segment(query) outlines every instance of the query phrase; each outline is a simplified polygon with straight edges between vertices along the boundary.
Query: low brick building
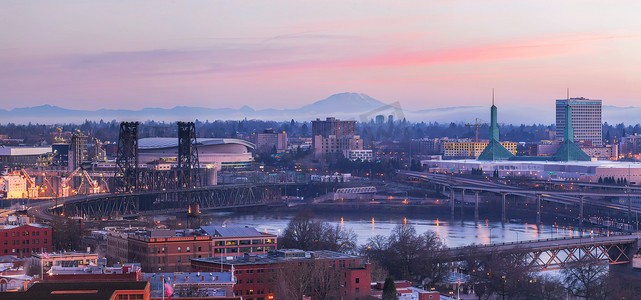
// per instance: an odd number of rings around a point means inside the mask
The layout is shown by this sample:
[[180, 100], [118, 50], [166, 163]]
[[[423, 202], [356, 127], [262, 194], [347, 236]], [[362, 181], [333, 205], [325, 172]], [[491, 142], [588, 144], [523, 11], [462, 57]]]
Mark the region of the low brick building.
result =
[[266, 253], [277, 248], [277, 236], [273, 234], [262, 233], [251, 227], [217, 226], [204, 226], [195, 230], [184, 230], [152, 229], [130, 231], [120, 230], [107, 231], [107, 258], [109, 263], [140, 263], [144, 272], [190, 272], [190, 259], [206, 257], [226, 257], [243, 255], [247, 253]]
[[129, 262], [140, 262], [143, 272], [190, 272], [190, 259], [205, 257], [210, 257], [212, 254], [212, 237], [208, 235], [203, 235], [198, 232], [178, 232], [174, 230], [150, 230], [127, 235], [128, 245], [128, 258]]
[[30, 257], [32, 253], [52, 252], [52, 227], [35, 223], [29, 223], [31, 224], [17, 225], [0, 225], [0, 255], [12, 255], [19, 258]]
[[[278, 281], [291, 274], [298, 276], [297, 272], [310, 267], [311, 273], [332, 272], [324, 274], [336, 281], [337, 296], [346, 299], [368, 299], [370, 293], [371, 277], [371, 270], [366, 258], [358, 256], [330, 251], [312, 251], [308, 252], [292, 249], [282, 249], [259, 255], [249, 254], [229, 260], [215, 257], [195, 259], [191, 261], [193, 271], [207, 272], [218, 271], [234, 271], [237, 282], [234, 288], [235, 295], [247, 300], [255, 300], [276, 299]], [[315, 280], [301, 277], [286, 278], [286, 280], [306, 280], [310, 282]]]

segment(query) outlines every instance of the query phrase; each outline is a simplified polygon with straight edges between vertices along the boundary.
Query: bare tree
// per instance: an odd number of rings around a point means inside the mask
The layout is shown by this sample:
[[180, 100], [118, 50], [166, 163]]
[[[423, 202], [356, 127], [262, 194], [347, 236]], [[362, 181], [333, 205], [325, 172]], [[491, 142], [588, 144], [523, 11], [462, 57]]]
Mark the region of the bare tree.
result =
[[562, 274], [568, 286], [567, 287], [568, 291], [574, 296], [586, 299], [601, 299], [605, 298], [607, 287], [607, 266], [602, 265], [602, 262], [592, 257], [584, 257], [578, 261], [570, 264], [565, 265]]
[[351, 230], [340, 228], [340, 226], [333, 227], [327, 223], [316, 219], [310, 211], [306, 210], [298, 213], [289, 223], [283, 234], [279, 239], [279, 244], [284, 248], [294, 248], [308, 251], [315, 250], [327, 250], [343, 252], [353, 251], [356, 247], [356, 234]]
[[565, 288], [558, 278], [554, 277], [550, 275], [544, 275], [537, 278], [540, 285], [540, 289], [542, 298], [548, 300], [560, 300], [565, 299], [564, 294]]
[[529, 269], [524, 259], [526, 252], [516, 250], [509, 252], [493, 252], [485, 256], [482, 260], [481, 268], [476, 272], [481, 272], [480, 274], [485, 276], [486, 286], [489, 294], [497, 294], [503, 299], [518, 299], [520, 295], [524, 295], [532, 287], [529, 283], [532, 278], [529, 273]]
[[339, 292], [341, 284], [341, 274], [334, 266], [325, 261], [315, 260], [311, 263], [312, 275], [311, 274], [312, 282], [310, 293], [313, 297], [313, 299], [323, 300], [330, 299], [339, 299]]
[[371, 273], [371, 278], [372, 282], [376, 282], [383, 281], [388, 277], [389, 277], [389, 273], [385, 267], [378, 261], [374, 260], [373, 259], [370, 263]]
[[277, 280], [275, 290], [276, 299], [301, 299], [310, 288], [311, 278], [312, 272], [308, 264], [301, 261], [299, 262], [291, 262], [284, 264], [279, 268], [278, 267]]
[[319, 300], [332, 299], [338, 298], [340, 287], [341, 275], [339, 271], [326, 261], [317, 259], [304, 259], [287, 262], [278, 270], [275, 294], [277, 299], [302, 299], [303, 295], [307, 295]]
[[367, 256], [373, 261], [377, 261], [383, 266], [396, 278], [421, 282], [427, 279], [430, 283], [434, 283], [440, 280], [445, 271], [445, 266], [438, 263], [439, 250], [444, 248], [443, 244], [436, 233], [429, 231], [421, 235], [417, 234], [415, 228], [411, 225], [399, 224], [392, 231], [389, 237], [377, 235], [369, 239], [367, 244], [361, 247], [361, 253]]

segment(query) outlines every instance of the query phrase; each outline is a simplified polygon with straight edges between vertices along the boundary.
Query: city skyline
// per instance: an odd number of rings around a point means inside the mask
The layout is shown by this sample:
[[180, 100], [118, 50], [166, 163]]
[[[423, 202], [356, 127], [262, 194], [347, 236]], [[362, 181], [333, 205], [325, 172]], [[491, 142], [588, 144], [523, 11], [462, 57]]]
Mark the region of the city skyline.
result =
[[100, 109], [189, 106], [218, 108], [250, 106], [255, 109], [300, 107], [333, 94], [346, 91], [364, 93], [386, 102], [400, 101], [406, 109], [414, 110], [452, 106], [485, 105], [492, 87], [497, 88], [497, 106], [538, 106], [544, 99], [553, 110], [553, 99], [561, 99], [567, 86], [574, 96], [603, 99], [605, 105], [632, 106], [638, 103], [641, 86], [636, 81], [639, 58], [635, 51], [641, 44], [640, 23], [636, 21], [634, 1], [615, 6], [597, 2], [541, 2], [526, 4], [498, 1], [472, 5], [468, 3], [410, 2], [387, 4], [355, 1], [328, 3], [285, 1], [257, 3], [194, 1], [185, 6], [170, 2], [101, 3], [93, 1], [58, 3], [51, 1], [26, 3], [16, 2], [3, 3], [1, 35], [5, 37], [0, 47], [0, 86], [3, 109], [49, 104], [76, 109]]

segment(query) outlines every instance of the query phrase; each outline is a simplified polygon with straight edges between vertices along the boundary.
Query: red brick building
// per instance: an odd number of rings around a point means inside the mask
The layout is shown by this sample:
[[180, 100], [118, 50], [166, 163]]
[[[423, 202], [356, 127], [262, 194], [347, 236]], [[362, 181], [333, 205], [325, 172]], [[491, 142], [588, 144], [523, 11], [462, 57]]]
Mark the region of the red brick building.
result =
[[139, 230], [132, 232], [126, 232], [112, 231], [107, 233], [107, 258], [110, 263], [140, 263], [144, 272], [190, 272], [190, 259], [216, 256], [220, 257], [241, 256], [247, 253], [266, 253], [277, 248], [277, 236], [273, 234], [262, 233], [251, 227], [242, 227], [204, 226], [197, 230]]
[[229, 271], [233, 268], [237, 282], [234, 288], [235, 295], [247, 300], [258, 300], [275, 299], [279, 271], [286, 273], [297, 268], [301, 268], [305, 263], [318, 262], [327, 266], [327, 270], [331, 270], [337, 278], [340, 296], [344, 299], [355, 299], [359, 300], [368, 299], [370, 293], [371, 277], [371, 270], [366, 258], [332, 251], [319, 251], [307, 252], [300, 250], [285, 249], [274, 251], [265, 255], [255, 255], [249, 254], [229, 260], [211, 257], [192, 260], [192, 270], [201, 272], [224, 271]]
[[12, 255], [19, 258], [30, 257], [32, 253], [52, 252], [52, 228], [43, 224], [30, 223], [32, 224], [18, 225], [0, 225], [0, 255]]
[[190, 259], [212, 256], [212, 237], [207, 235], [200, 235], [196, 232], [186, 233], [179, 233], [174, 230], [151, 230], [128, 236], [128, 244], [129, 262], [140, 262], [143, 272], [190, 272]]

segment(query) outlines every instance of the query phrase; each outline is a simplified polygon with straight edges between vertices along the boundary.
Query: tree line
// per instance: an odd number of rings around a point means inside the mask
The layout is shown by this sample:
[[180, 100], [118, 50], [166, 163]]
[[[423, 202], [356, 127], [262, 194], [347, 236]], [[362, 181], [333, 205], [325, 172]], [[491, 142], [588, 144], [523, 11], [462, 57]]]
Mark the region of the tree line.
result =
[[[375, 141], [408, 141], [412, 139], [431, 138], [475, 138], [475, 131], [473, 127], [466, 126], [462, 123], [455, 123], [443, 124], [436, 122], [412, 122], [404, 120], [382, 124], [376, 124], [372, 122], [357, 122], [356, 133], [368, 142]], [[0, 125], [0, 135], [6, 135], [11, 138], [24, 139], [24, 144], [52, 143], [59, 127], [65, 132], [71, 132], [79, 130], [102, 141], [117, 142], [119, 127], [119, 122], [114, 120], [108, 121], [91, 121], [87, 120], [81, 124], [56, 124], [52, 125], [38, 124], [21, 124], [9, 123]], [[277, 132], [286, 131], [289, 137], [311, 137], [311, 122], [290, 120], [285, 122], [275, 121], [251, 120], [204, 120], [195, 120], [197, 138], [228, 138], [247, 137], [254, 133], [258, 133], [268, 129], [272, 129]], [[524, 142], [534, 142], [550, 139], [550, 132], [555, 131], [555, 125], [527, 124], [501, 126], [501, 139], [506, 140]], [[172, 137], [177, 136], [177, 130], [174, 122], [145, 121], [140, 123], [139, 132], [140, 137]], [[626, 125], [622, 123], [610, 126], [607, 122], [603, 124], [603, 137], [606, 142], [611, 143], [620, 141], [621, 137], [631, 134], [641, 133], [641, 125]], [[484, 126], [479, 132], [479, 138], [488, 139], [487, 131]]]

